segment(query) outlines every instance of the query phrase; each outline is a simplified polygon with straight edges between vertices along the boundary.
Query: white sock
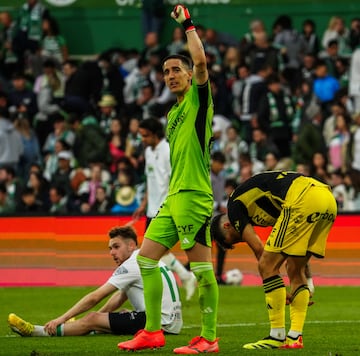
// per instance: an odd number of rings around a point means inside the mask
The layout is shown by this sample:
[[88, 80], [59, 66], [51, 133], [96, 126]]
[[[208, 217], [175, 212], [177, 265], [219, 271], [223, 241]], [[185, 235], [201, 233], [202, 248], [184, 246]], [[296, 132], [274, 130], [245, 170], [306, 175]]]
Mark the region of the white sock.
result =
[[284, 340], [285, 338], [285, 329], [283, 328], [271, 328], [270, 335], [272, 337], [278, 340]]
[[191, 272], [187, 270], [183, 264], [178, 260], [176, 258], [174, 254], [170, 252], [162, 256], [162, 260], [171, 271], [176, 272], [180, 279], [182, 281], [186, 280], [191, 277]]
[[44, 326], [36, 325], [34, 325], [34, 331], [32, 332], [32, 336], [51, 336], [45, 331]]
[[293, 339], [296, 339], [302, 334], [297, 331], [289, 330], [288, 334], [286, 335]]

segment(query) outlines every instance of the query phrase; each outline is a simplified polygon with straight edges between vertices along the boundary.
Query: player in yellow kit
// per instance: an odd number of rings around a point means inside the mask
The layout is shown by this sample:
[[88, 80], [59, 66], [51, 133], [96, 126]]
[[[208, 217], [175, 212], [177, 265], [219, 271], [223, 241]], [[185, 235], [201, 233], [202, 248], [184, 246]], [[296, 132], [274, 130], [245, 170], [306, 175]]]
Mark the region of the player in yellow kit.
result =
[[[235, 189], [228, 200], [228, 213], [214, 218], [211, 225], [212, 235], [215, 240], [225, 248], [231, 248], [234, 243], [245, 241], [252, 248], [258, 244], [259, 238], [255, 232], [253, 226], [273, 226], [272, 230], [266, 242], [258, 264], [259, 271], [262, 278], [270, 324], [270, 335], [260, 341], [243, 345], [247, 349], [303, 348], [302, 333], [308, 307], [310, 295], [305, 274], [305, 269], [311, 256], [323, 258], [325, 254], [326, 243], [328, 235], [337, 214], [337, 206], [330, 187], [312, 178], [293, 172], [272, 171], [261, 173], [250, 178]], [[285, 334], [285, 308], [287, 295], [284, 282], [280, 275], [280, 268], [287, 259], [287, 271], [290, 281], [290, 315], [291, 323], [289, 332]]]

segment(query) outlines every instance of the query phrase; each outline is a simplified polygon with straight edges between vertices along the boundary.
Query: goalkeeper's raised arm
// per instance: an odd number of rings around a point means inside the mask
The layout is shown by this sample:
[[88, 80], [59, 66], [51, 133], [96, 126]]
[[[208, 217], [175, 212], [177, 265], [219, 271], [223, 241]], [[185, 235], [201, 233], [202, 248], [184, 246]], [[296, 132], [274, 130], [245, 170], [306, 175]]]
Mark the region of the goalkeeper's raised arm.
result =
[[202, 43], [197, 33], [188, 9], [182, 5], [176, 5], [171, 13], [171, 17], [175, 19], [177, 22], [183, 26], [187, 39], [188, 46], [189, 52], [193, 62], [194, 66], [194, 75], [196, 82], [200, 85], [204, 84], [208, 79], [208, 75], [206, 59], [204, 48]]

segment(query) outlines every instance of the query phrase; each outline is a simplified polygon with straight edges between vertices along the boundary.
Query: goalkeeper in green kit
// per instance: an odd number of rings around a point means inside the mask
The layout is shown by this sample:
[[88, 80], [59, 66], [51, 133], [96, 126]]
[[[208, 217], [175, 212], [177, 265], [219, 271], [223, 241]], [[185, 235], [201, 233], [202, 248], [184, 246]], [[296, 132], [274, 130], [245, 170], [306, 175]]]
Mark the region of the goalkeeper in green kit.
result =
[[158, 262], [161, 257], [179, 241], [181, 248], [187, 255], [191, 269], [197, 279], [198, 284], [202, 326], [200, 335], [193, 338], [188, 345], [174, 349], [175, 354], [215, 353], [219, 351], [216, 329], [218, 302], [218, 288], [213, 269], [209, 223], [212, 214], [213, 204], [212, 189], [210, 179], [210, 151], [212, 139], [212, 128], [213, 106], [204, 48], [192, 22], [188, 9], [181, 5], [176, 5], [171, 15], [185, 30], [190, 58], [180, 55], [171, 55], [163, 61], [164, 82], [177, 97], [177, 102], [168, 113], [167, 136], [170, 147], [171, 175], [168, 195], [155, 218], [151, 222], [145, 233], [144, 240], [137, 258], [143, 280], [146, 315], [146, 324], [144, 330], [140, 330], [133, 339], [117, 344], [120, 349], [130, 351], [159, 348], [165, 346], [165, 338], [161, 328], [161, 306], [162, 282]]

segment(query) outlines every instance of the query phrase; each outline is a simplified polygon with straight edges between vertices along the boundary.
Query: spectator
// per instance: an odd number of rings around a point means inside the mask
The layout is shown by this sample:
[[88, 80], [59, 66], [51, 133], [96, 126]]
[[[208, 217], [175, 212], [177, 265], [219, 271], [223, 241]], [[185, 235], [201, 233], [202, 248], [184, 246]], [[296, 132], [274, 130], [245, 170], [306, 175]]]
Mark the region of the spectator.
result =
[[304, 80], [308, 81], [312, 84], [315, 77], [315, 70], [316, 62], [318, 57], [310, 53], [305, 53], [303, 59], [301, 70], [301, 79]]
[[42, 207], [47, 211], [48, 211], [50, 202], [49, 201], [49, 184], [47, 180], [45, 179], [40, 171], [38, 172], [32, 171], [34, 172], [29, 172], [29, 177], [26, 185], [34, 190], [34, 195], [35, 193], [36, 200], [40, 202]]
[[144, 59], [139, 59], [136, 68], [133, 69], [125, 79], [125, 83], [123, 92], [124, 100], [125, 104], [127, 108], [127, 112], [131, 112], [132, 106], [136, 101], [139, 95], [141, 86], [145, 82], [149, 80], [150, 70], [151, 72], [151, 67], [148, 60]]
[[68, 112], [72, 112], [81, 115], [91, 111], [92, 107], [90, 102], [91, 98], [91, 89], [90, 85], [89, 78], [85, 70], [76, 61], [72, 60], [66, 60], [62, 65], [62, 67], [65, 79], [65, 87], [64, 94], [63, 109]]
[[312, 55], [317, 56], [318, 53], [320, 49], [320, 40], [316, 32], [316, 26], [315, 22], [311, 19], [307, 19], [303, 21], [302, 26], [302, 31], [300, 35], [300, 36], [303, 40], [305, 42], [306, 46], [305, 52]]
[[[69, 147], [66, 142], [60, 139], [55, 142], [54, 150], [55, 151], [51, 153], [47, 153], [44, 158], [45, 167], [44, 168], [44, 172], [43, 174], [45, 179], [50, 182], [54, 174], [58, 168], [58, 154], [62, 151], [69, 151]], [[72, 162], [72, 165], [74, 165], [74, 162]]]
[[259, 103], [262, 98], [267, 92], [267, 86], [266, 81], [268, 77], [273, 71], [271, 66], [267, 65], [260, 67], [256, 74], [252, 74], [244, 80], [244, 85], [242, 91], [240, 95], [240, 121], [242, 136], [247, 142], [251, 142], [252, 136], [252, 119], [256, 116], [257, 110]]
[[155, 32], [148, 32], [145, 36], [145, 43], [144, 41], [145, 46], [141, 52], [140, 57], [141, 58], [150, 62], [151, 64], [151, 59], [153, 55], [155, 55], [159, 57], [160, 63], [166, 57], [168, 53], [166, 49], [167, 48], [162, 47], [161, 43], [160, 43], [158, 34]]
[[278, 149], [281, 158], [291, 156], [292, 123], [294, 117], [295, 109], [291, 97], [286, 93], [282, 87], [279, 76], [275, 74], [272, 75], [267, 78], [267, 86], [268, 90], [266, 94], [262, 96], [262, 97], [258, 103], [257, 112], [257, 119], [259, 127], [268, 132], [271, 136]]
[[141, 177], [144, 167], [144, 148], [142, 144], [141, 136], [139, 132], [139, 127], [140, 121], [138, 117], [132, 117], [129, 122], [128, 133], [126, 139], [126, 155], [131, 161], [131, 163], [135, 168]]
[[349, 29], [345, 26], [345, 22], [343, 18], [339, 16], [332, 16], [329, 21], [328, 26], [323, 35], [322, 40], [322, 45], [324, 49], [326, 49], [330, 41], [334, 39], [338, 41], [339, 48], [339, 52], [340, 56], [349, 56], [351, 50], [349, 46], [349, 39], [350, 33]]
[[162, 0], [142, 0], [141, 3], [142, 12], [141, 13], [141, 22], [144, 39], [149, 32], [154, 32], [160, 37], [162, 32], [164, 20], [165, 10], [165, 2]]
[[0, 74], [6, 78], [4, 79], [10, 80], [15, 72], [21, 72], [23, 63], [20, 60], [18, 54], [14, 51], [13, 44], [14, 38], [16, 34], [16, 23], [9, 12], [5, 11], [0, 13], [0, 24], [2, 25], [2, 29], [0, 33], [1, 44], [0, 47]]
[[243, 54], [246, 65], [248, 65], [252, 74], [256, 74], [260, 69], [267, 65], [271, 67], [273, 71], [278, 72], [283, 69], [284, 63], [284, 59], [279, 49], [272, 45], [269, 40], [266, 32], [262, 32], [255, 34], [252, 44], [248, 47], [246, 52]]
[[325, 153], [326, 151], [325, 143], [322, 135], [321, 128], [322, 121], [323, 115], [319, 106], [314, 106], [307, 109], [306, 115], [308, 119], [304, 121], [299, 130], [295, 144], [294, 148], [293, 159], [296, 164], [302, 163], [303, 164], [311, 164], [313, 156], [315, 152], [321, 152]]
[[34, 188], [30, 187], [25, 187], [22, 191], [20, 197], [20, 201], [18, 202], [16, 211], [20, 213], [27, 214], [38, 214], [45, 213], [46, 209], [41, 201], [37, 199], [36, 194]]
[[2, 215], [13, 214], [15, 211], [15, 206], [14, 202], [10, 199], [9, 198], [6, 185], [4, 183], [0, 182], [0, 216]]
[[17, 169], [21, 156], [24, 152], [24, 148], [20, 133], [16, 129], [13, 123], [9, 119], [5, 117], [5, 110], [2, 108], [0, 108], [0, 167], [10, 166]]
[[351, 49], [353, 52], [360, 43], [360, 18], [358, 17], [351, 19], [350, 32], [349, 40]]
[[[348, 147], [348, 153], [347, 158], [348, 168], [352, 183], [354, 187], [357, 197], [360, 197], [360, 142], [360, 113], [357, 113], [354, 117], [354, 126], [353, 126]], [[356, 208], [360, 209], [360, 205]]]
[[[106, 182], [104, 178], [102, 167], [101, 163], [95, 163], [91, 165], [90, 172], [90, 177], [82, 182], [79, 187], [75, 193], [76, 193], [80, 201], [80, 213], [90, 213], [92, 206], [96, 203], [97, 188], [101, 186], [105, 187]], [[108, 194], [108, 191], [104, 192]]]
[[320, 152], [314, 152], [314, 153], [311, 160], [310, 169], [310, 176], [315, 178], [324, 183], [327, 184], [331, 185], [331, 179], [330, 175], [328, 171], [328, 158], [327, 154], [323, 151], [318, 151]]
[[226, 83], [226, 87], [231, 90], [233, 85], [234, 81], [236, 81], [238, 73], [237, 74], [237, 69], [240, 64], [241, 64], [240, 53], [237, 47], [233, 46], [228, 46], [224, 54], [224, 57], [222, 63], [222, 71], [224, 72]]
[[54, 153], [55, 149], [55, 143], [59, 140], [64, 141], [69, 148], [73, 148], [75, 141], [75, 133], [69, 129], [65, 117], [60, 113], [55, 113], [49, 116], [49, 120], [53, 123], [53, 129], [47, 136], [44, 144], [41, 151], [45, 154], [49, 154]]
[[[50, 15], [48, 9], [44, 6], [40, 0], [27, 0], [20, 8], [17, 20], [17, 27], [18, 29], [13, 42], [13, 48], [24, 68], [25, 64], [31, 63], [33, 57], [39, 49], [42, 36], [42, 20]], [[31, 66], [24, 69], [35, 77], [39, 74]]]
[[108, 189], [106, 185], [102, 184], [96, 187], [95, 200], [93, 204], [90, 208], [90, 212], [95, 213], [106, 214], [110, 213], [111, 209], [111, 201], [109, 196], [108, 195], [107, 191]]
[[[81, 70], [84, 71], [89, 92], [88, 94], [90, 99], [89, 101], [94, 111], [98, 108], [98, 103], [101, 99], [103, 95], [111, 95], [115, 98], [117, 105], [116, 110], [119, 111], [123, 108], [123, 91], [124, 81], [122, 76], [116, 65], [112, 62], [116, 55], [110, 50], [99, 55], [95, 61], [85, 61], [81, 66]], [[86, 113], [93, 113], [92, 110]]]
[[49, 213], [52, 214], [58, 215], [67, 214], [68, 212], [68, 197], [66, 193], [66, 190], [61, 186], [55, 185], [50, 187], [49, 192], [49, 196], [50, 204]]
[[21, 118], [27, 118], [32, 127], [34, 117], [38, 110], [37, 105], [37, 99], [36, 95], [33, 91], [29, 89], [27, 80], [23, 73], [15, 73], [12, 78], [11, 82], [12, 84], [12, 88], [8, 95], [9, 107], [9, 111], [12, 119]]
[[336, 116], [335, 127], [335, 135], [331, 139], [329, 143], [328, 154], [329, 152], [329, 160], [330, 166], [332, 171], [340, 170], [344, 173], [346, 170], [346, 161], [347, 147], [349, 143], [350, 139], [350, 125], [351, 119], [348, 115], [344, 114], [339, 114]]
[[110, 126], [110, 133], [108, 139], [108, 150], [110, 158], [110, 173], [114, 176], [116, 173], [118, 160], [126, 155], [126, 135], [123, 129], [123, 125], [120, 119], [116, 118], [112, 118]]
[[333, 77], [338, 78], [338, 74], [336, 66], [336, 61], [339, 57], [338, 50], [338, 41], [335, 39], [329, 41], [325, 51], [319, 54], [319, 58], [324, 61], [327, 67], [327, 73]]
[[173, 30], [171, 42], [166, 46], [167, 52], [168, 50], [169, 55], [182, 53], [181, 52], [185, 50], [185, 35], [183, 30], [179, 27], [175, 27]]
[[241, 153], [248, 152], [248, 146], [247, 142], [243, 140], [234, 126], [229, 126], [226, 130], [226, 136], [224, 140], [220, 144], [220, 149], [224, 155], [225, 159], [224, 165], [223, 170], [224, 168], [224, 174], [229, 178], [236, 178], [239, 173], [239, 157]]
[[99, 125], [97, 119], [91, 115], [85, 115], [81, 120], [76, 114], [70, 117], [69, 121], [75, 134], [74, 154], [80, 167], [85, 167], [94, 162], [107, 162], [108, 153], [106, 137]]
[[14, 123], [15, 128], [20, 134], [24, 150], [20, 158], [19, 163], [17, 167], [17, 173], [19, 177], [25, 181], [28, 179], [28, 173], [31, 165], [34, 163], [41, 165], [43, 162], [41, 151], [38, 139], [34, 131], [31, 127], [28, 118], [18, 118]]
[[335, 97], [336, 92], [340, 89], [340, 84], [336, 78], [328, 74], [327, 65], [323, 60], [319, 60], [316, 65], [315, 73], [316, 77], [314, 81], [314, 92], [321, 104], [322, 110], [326, 118], [329, 114], [331, 105]]
[[66, 40], [60, 33], [59, 27], [57, 22], [55, 18], [51, 16], [42, 19], [42, 25], [43, 37], [41, 43], [41, 57], [44, 59], [49, 59], [54, 60], [57, 65], [57, 67], [61, 68], [62, 63], [68, 59], [68, 49], [67, 45]]
[[16, 207], [16, 205], [19, 201], [20, 199], [20, 195], [23, 188], [23, 183], [18, 177], [15, 173], [15, 169], [13, 167], [9, 166], [1, 167], [0, 165], [0, 184], [5, 184], [7, 191], [7, 197], [11, 204]]
[[307, 44], [302, 36], [293, 27], [292, 19], [287, 15], [282, 15], [277, 18], [275, 22], [278, 27], [278, 31], [273, 40], [274, 45], [279, 46], [285, 53], [287, 59], [285, 63], [285, 67], [283, 71], [283, 76], [284, 76], [292, 89], [299, 83], [299, 73], [301, 64], [303, 60], [303, 56], [306, 52]]
[[71, 162], [73, 157], [72, 151], [61, 151], [57, 154], [58, 158], [58, 167], [52, 176], [50, 181], [51, 185], [55, 185], [61, 187], [69, 197], [72, 193], [72, 190], [70, 182], [70, 177], [72, 170]]
[[117, 110], [117, 102], [114, 96], [109, 94], [104, 94], [101, 99], [98, 103], [98, 120], [104, 134], [109, 134], [110, 132], [110, 128], [112, 119], [115, 118], [119, 117]]
[[354, 104], [354, 109], [356, 113], [360, 111], [360, 88], [359, 84], [360, 80], [360, 48], [356, 48], [352, 54], [351, 57], [350, 67], [349, 74], [349, 93], [352, 98], [353, 98]]
[[279, 156], [279, 153], [277, 147], [267, 133], [267, 132], [260, 128], [254, 128], [252, 134], [252, 141], [249, 147], [249, 151], [252, 161], [258, 161], [264, 163], [266, 158], [266, 155], [270, 152], [272, 152]]
[[249, 26], [249, 30], [248, 32], [244, 34], [240, 41], [240, 52], [242, 56], [247, 50], [254, 42], [255, 37], [260, 36], [258, 35], [265, 34], [266, 36], [266, 30], [264, 22], [260, 19], [255, 19], [250, 22]]
[[111, 207], [111, 212], [121, 215], [132, 215], [139, 206], [139, 204], [136, 198], [136, 192], [135, 187], [128, 184], [124, 184], [123, 186], [116, 188], [114, 192], [114, 196], [115, 204]]
[[50, 133], [53, 127], [53, 124], [50, 119], [50, 115], [58, 112], [62, 109], [60, 105], [64, 95], [64, 84], [65, 80], [63, 74], [58, 70], [56, 68], [55, 62], [51, 60], [46, 60], [43, 64], [43, 73], [36, 78], [33, 90], [37, 96], [38, 113], [35, 116], [35, 120], [34, 124], [36, 133], [37, 133], [40, 145], [42, 147], [48, 134]]

